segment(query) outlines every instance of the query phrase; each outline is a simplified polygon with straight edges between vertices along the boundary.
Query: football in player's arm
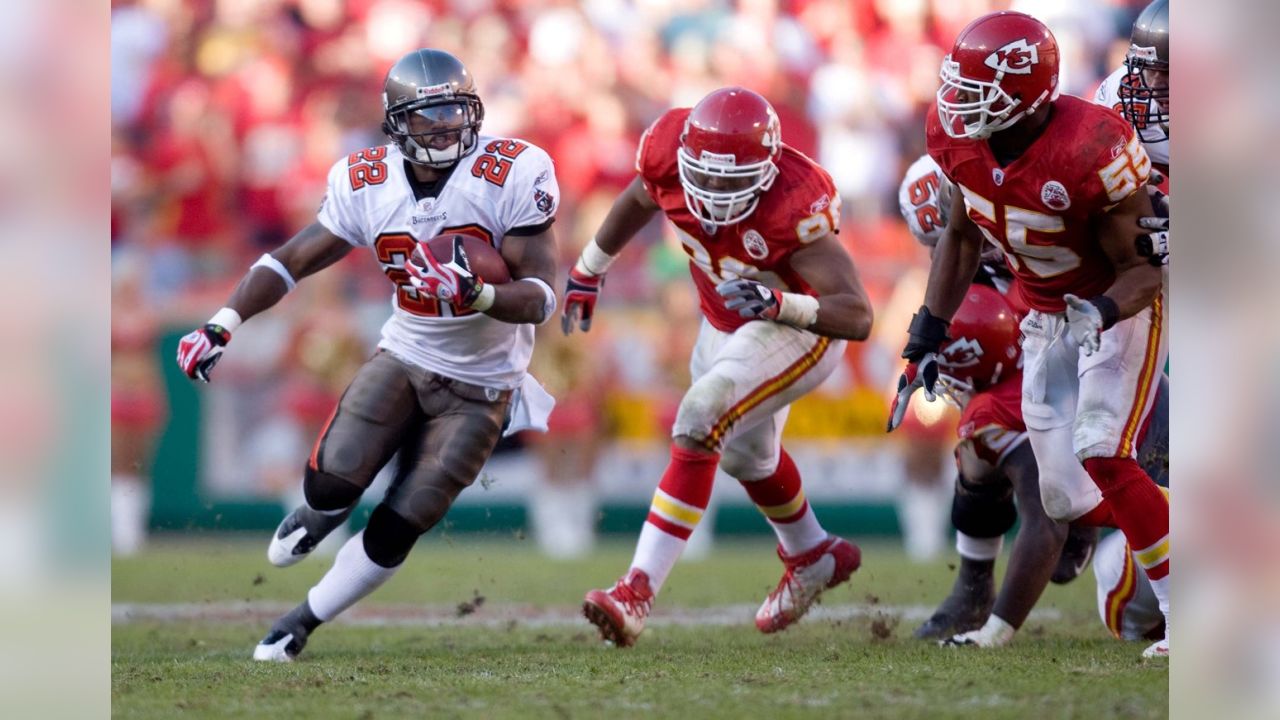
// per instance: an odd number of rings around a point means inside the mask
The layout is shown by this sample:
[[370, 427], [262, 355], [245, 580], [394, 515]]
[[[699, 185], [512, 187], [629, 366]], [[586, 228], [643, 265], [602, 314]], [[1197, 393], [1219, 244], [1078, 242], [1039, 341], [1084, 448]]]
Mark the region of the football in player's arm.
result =
[[[324, 427], [303, 467], [304, 502], [283, 519], [270, 541], [266, 557], [281, 568], [304, 560], [327, 535], [347, 521], [376, 474], [398, 455], [393, 481], [362, 530], [341, 547], [332, 566], [297, 607], [277, 620], [252, 654], [256, 661], [291, 661], [302, 651], [311, 633], [386, 582], [402, 564], [419, 537], [437, 524], [461, 492], [472, 484], [504, 430], [544, 429], [553, 401], [527, 372], [536, 324], [554, 313], [556, 179], [547, 153], [528, 142], [480, 135], [483, 108], [472, 76], [456, 57], [426, 48], [403, 56], [387, 73], [383, 95], [385, 145], [355, 152], [333, 164], [317, 219], [276, 250], [260, 258], [209, 323], [181, 340], [177, 361], [190, 377], [205, 381], [238, 325], [279, 302], [299, 281], [337, 262], [355, 247], [367, 248], [392, 284], [394, 309], [382, 330], [377, 352], [359, 369]], [[496, 273], [503, 263], [502, 283], [486, 282], [480, 268]]]

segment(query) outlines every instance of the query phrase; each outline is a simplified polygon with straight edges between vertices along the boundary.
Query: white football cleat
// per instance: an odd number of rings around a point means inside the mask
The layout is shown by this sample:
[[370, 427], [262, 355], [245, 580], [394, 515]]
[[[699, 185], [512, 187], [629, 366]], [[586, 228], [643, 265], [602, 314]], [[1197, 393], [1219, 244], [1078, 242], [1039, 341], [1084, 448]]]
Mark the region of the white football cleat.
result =
[[1168, 636], [1154, 643], [1144, 650], [1143, 654], [1143, 658], [1169, 658], [1169, 641]]
[[620, 579], [611, 590], [593, 590], [587, 593], [583, 607], [583, 615], [597, 627], [603, 639], [612, 642], [618, 647], [628, 647], [634, 644], [637, 638], [642, 632], [654, 598], [647, 573], [637, 568], [632, 568], [627, 575]]
[[861, 556], [859, 547], [837, 536], [828, 536], [827, 540], [812, 549], [794, 557], [787, 556], [780, 545], [777, 552], [785, 567], [784, 574], [776, 588], [769, 594], [756, 614], [755, 623], [760, 632], [773, 633], [784, 629], [804, 616], [823, 591], [846, 582], [860, 566]]
[[264, 662], [292, 662], [300, 652], [305, 642], [297, 642], [292, 633], [284, 633], [273, 631], [255, 647], [252, 660]]
[[335, 529], [342, 525], [350, 515], [355, 506], [339, 511], [329, 512], [315, 511], [304, 504], [287, 515], [273, 534], [267, 553], [268, 558], [272, 565], [283, 568], [297, 563], [304, 559]]

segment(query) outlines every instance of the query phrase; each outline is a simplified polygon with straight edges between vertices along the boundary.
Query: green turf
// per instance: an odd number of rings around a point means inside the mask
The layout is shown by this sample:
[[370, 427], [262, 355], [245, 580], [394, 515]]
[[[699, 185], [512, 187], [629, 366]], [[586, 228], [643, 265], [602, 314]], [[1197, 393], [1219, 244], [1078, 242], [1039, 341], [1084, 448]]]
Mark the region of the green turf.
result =
[[[113, 635], [113, 711], [118, 717], [369, 718], [434, 717], [520, 718], [679, 717], [1036, 718], [1139, 718], [1168, 716], [1167, 662], [1140, 660], [1142, 646], [1110, 640], [1095, 616], [1092, 577], [1049, 591], [1040, 607], [1056, 610], [1061, 620], [1032, 619], [1009, 648], [985, 651], [942, 649], [910, 639], [911, 624], [873, 611], [903, 605], [933, 605], [951, 584], [952, 572], [945, 563], [912, 566], [896, 548], [871, 546], [852, 586], [829, 593], [829, 605], [867, 604], [873, 615], [844, 621], [811, 619], [777, 636], [762, 636], [750, 625], [650, 628], [634, 649], [620, 650], [601, 645], [586, 624], [531, 628], [518, 622], [498, 627], [373, 627], [338, 624], [317, 631], [300, 662], [282, 666], [251, 663], [246, 657], [266, 628], [261, 622], [142, 621], [116, 625]], [[402, 572], [368, 602], [451, 605], [483, 593], [487, 600], [475, 617], [512, 603], [573, 612], [586, 589], [609, 584], [628, 564], [630, 544], [609, 544], [584, 562], [546, 562], [526, 542], [513, 538], [480, 541], [435, 538], [424, 541]], [[298, 601], [327, 563], [314, 559], [286, 571], [267, 567], [260, 537], [251, 542], [219, 539], [162, 543], [144, 556], [114, 563], [114, 602]], [[710, 560], [678, 566], [660, 600], [662, 608], [701, 607], [758, 602], [781, 568], [764, 542], [720, 545]]]

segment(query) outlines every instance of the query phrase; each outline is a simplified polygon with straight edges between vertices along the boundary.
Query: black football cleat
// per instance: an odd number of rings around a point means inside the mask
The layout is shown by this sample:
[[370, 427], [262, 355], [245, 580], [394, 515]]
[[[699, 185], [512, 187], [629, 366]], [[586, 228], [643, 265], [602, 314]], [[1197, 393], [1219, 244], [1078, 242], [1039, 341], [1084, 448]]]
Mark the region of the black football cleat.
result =
[[977, 561], [962, 559], [959, 574], [951, 592], [942, 602], [932, 616], [914, 631], [913, 636], [918, 639], [939, 640], [982, 627], [990, 614], [995, 600], [994, 561]]

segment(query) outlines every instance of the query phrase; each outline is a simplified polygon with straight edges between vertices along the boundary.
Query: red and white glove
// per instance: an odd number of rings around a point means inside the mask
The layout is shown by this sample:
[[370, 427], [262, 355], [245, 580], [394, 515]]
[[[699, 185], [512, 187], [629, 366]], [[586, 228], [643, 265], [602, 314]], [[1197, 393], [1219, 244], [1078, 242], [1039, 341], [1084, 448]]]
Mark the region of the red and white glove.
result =
[[936, 398], [936, 385], [939, 378], [938, 349], [947, 339], [949, 322], [933, 315], [926, 306], [922, 305], [918, 312], [913, 316], [909, 328], [909, 340], [901, 356], [909, 362], [898, 381], [897, 392], [891, 406], [887, 429], [890, 433], [902, 423], [912, 394], [918, 389], [923, 389], [927, 400], [932, 403]]
[[463, 244], [463, 236], [455, 236], [453, 243], [453, 259], [447, 263], [442, 263], [433, 256], [428, 245], [424, 241], [418, 244], [405, 265], [411, 284], [420, 292], [449, 303], [456, 309], [471, 308], [485, 290], [485, 282], [471, 270]]
[[564, 297], [564, 307], [561, 320], [562, 331], [566, 336], [572, 333], [574, 325], [578, 325], [583, 332], [589, 331], [598, 297], [605, 278], [604, 274], [592, 274], [580, 268], [581, 263], [570, 270]]
[[208, 383], [210, 373], [220, 359], [223, 349], [231, 338], [231, 332], [222, 326], [209, 322], [199, 329], [187, 334], [180, 340], [177, 353], [177, 362], [187, 376]]

